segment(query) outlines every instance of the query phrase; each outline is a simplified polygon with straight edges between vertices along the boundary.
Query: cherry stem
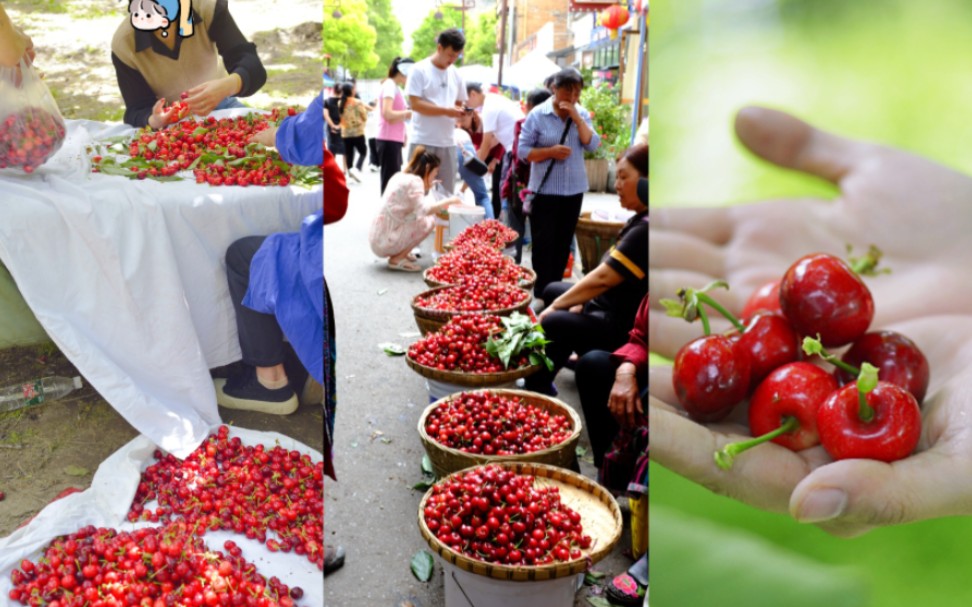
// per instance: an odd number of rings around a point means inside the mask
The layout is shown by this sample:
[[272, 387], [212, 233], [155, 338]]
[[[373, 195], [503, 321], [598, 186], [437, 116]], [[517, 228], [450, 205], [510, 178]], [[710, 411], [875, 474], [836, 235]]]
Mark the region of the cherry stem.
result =
[[[852, 271], [861, 276], [873, 276], [879, 273], [890, 273], [890, 269], [875, 270], [884, 254], [879, 248], [872, 244], [870, 245], [867, 253], [861, 257], [857, 258], [853, 257], [848, 257], [848, 262]], [[852, 250], [849, 244], [847, 248], [849, 254]]]
[[803, 350], [807, 355], [811, 356], [815, 354], [839, 368], [857, 377], [861, 375], [861, 369], [853, 366], [843, 361], [836, 356], [825, 349], [819, 339], [809, 337], [805, 337], [803, 343]]
[[866, 362], [862, 364], [860, 376], [857, 381], [859, 404], [858, 416], [861, 421], [866, 423], [872, 421], [875, 415], [875, 411], [867, 402], [866, 395], [872, 391], [876, 386], [878, 381], [878, 369]]
[[702, 307], [699, 307], [697, 311], [702, 323], [704, 335], [707, 336], [711, 335], [711, 330], [708, 315]]
[[717, 311], [728, 320], [741, 332], [745, 331], [745, 327], [742, 322], [714, 299], [706, 293], [700, 292], [696, 292], [695, 295], [700, 303], [704, 303]]
[[772, 440], [781, 435], [793, 432], [799, 428], [799, 421], [796, 417], [786, 416], [781, 426], [774, 430], [758, 437], [725, 445], [721, 450], [715, 452], [714, 457], [716, 463], [722, 470], [728, 470], [732, 467], [735, 456], [752, 448], [759, 445]]

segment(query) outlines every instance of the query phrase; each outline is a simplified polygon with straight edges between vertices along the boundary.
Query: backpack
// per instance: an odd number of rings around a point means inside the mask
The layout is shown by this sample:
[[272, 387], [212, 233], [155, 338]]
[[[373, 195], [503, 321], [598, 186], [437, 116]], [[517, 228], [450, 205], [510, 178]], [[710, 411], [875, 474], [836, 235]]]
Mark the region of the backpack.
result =
[[353, 104], [347, 105], [344, 109], [342, 116], [341, 124], [342, 128], [350, 132], [357, 132], [362, 130], [367, 120], [367, 109], [358, 101]]
[[523, 123], [525, 122], [525, 118], [516, 122], [514, 129], [514, 142], [510, 151], [511, 155], [509, 166], [502, 178], [500, 194], [502, 199], [506, 200], [519, 199], [519, 191], [527, 187], [530, 176], [530, 163], [526, 161], [522, 160], [518, 157], [518, 146], [519, 138]]

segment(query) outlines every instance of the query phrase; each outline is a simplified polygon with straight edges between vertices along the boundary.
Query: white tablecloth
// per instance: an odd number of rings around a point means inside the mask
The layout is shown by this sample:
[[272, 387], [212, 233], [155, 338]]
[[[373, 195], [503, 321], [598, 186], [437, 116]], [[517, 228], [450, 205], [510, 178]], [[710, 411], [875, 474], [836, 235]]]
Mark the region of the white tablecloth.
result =
[[[240, 360], [234, 312], [227, 285], [224, 258], [227, 247], [240, 237], [298, 230], [302, 218], [322, 207], [322, 188], [212, 186], [195, 184], [193, 179], [176, 182], [142, 181], [91, 173], [85, 147], [93, 142], [134, 132], [129, 126], [68, 120], [66, 142], [54, 157], [31, 175], [5, 170], [0, 172], [0, 260], [8, 268], [24, 298], [54, 342], [83, 375], [125, 419], [157, 445], [181, 457], [196, 447], [219, 417], [208, 369]], [[227, 110], [215, 115], [231, 115], [241, 110]]]

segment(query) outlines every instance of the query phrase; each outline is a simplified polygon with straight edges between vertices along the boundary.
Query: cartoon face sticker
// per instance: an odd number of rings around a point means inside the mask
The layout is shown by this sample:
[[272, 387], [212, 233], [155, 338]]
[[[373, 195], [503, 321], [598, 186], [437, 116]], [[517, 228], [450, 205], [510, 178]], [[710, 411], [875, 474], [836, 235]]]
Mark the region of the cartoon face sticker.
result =
[[169, 24], [178, 20], [180, 36], [187, 37], [192, 35], [191, 0], [131, 0], [129, 7], [132, 26], [136, 29], [144, 31], [162, 30], [162, 36], [167, 37]]

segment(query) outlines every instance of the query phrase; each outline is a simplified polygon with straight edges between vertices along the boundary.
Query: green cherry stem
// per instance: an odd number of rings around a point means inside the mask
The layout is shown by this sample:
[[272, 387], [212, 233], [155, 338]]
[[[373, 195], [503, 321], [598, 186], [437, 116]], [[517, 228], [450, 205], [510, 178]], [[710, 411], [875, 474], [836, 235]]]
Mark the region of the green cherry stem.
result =
[[866, 423], [872, 421], [875, 415], [875, 411], [867, 402], [866, 395], [872, 391], [876, 386], [878, 382], [878, 369], [874, 366], [864, 361], [861, 368], [860, 374], [857, 380], [857, 384], [859, 400], [859, 410], [858, 415], [860, 420]]
[[861, 369], [853, 366], [843, 361], [833, 354], [826, 350], [818, 338], [805, 337], [802, 346], [804, 352], [810, 356], [817, 355], [839, 368], [852, 374], [856, 377], [861, 374]]
[[701, 289], [681, 288], [677, 294], [680, 299], [660, 299], [661, 303], [665, 309], [668, 316], [684, 319], [689, 322], [693, 322], [698, 318], [702, 319], [705, 335], [711, 334], [708, 318], [702, 304], [710, 306], [731, 322], [740, 332], [744, 331], [745, 327], [740, 320], [710, 296], [706, 292], [716, 288], [728, 288], [728, 284], [723, 281], [714, 281]]
[[890, 269], [885, 268], [880, 270], [876, 269], [884, 253], [874, 244], [870, 245], [867, 253], [858, 258], [849, 256], [852, 249], [850, 245], [847, 246], [848, 256], [848, 264], [855, 273], [861, 276], [873, 276], [880, 273], [890, 273]]
[[793, 432], [799, 428], [799, 422], [796, 417], [786, 416], [783, 424], [775, 430], [754, 438], [725, 445], [721, 450], [715, 452], [714, 457], [716, 463], [722, 470], [728, 470], [732, 467], [735, 456], [763, 443], [771, 441], [775, 438], [784, 434]]
[[707, 336], [711, 335], [711, 330], [708, 315], [702, 307], [699, 307], [697, 311], [702, 323], [704, 335]]
[[696, 297], [700, 303], [704, 303], [714, 309], [727, 319], [741, 332], [745, 331], [745, 327], [741, 321], [734, 315], [727, 310], [713, 298], [705, 293], [701, 292], [696, 292]]

